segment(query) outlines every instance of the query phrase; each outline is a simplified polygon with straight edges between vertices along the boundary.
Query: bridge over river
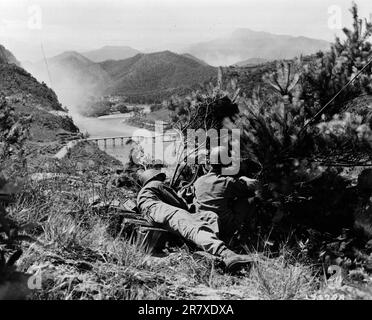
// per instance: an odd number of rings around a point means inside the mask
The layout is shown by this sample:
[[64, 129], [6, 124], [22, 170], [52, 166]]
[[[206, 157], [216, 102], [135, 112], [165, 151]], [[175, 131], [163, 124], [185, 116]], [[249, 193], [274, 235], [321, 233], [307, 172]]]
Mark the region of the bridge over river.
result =
[[[147, 150], [157, 150], [156, 144], [159, 144], [160, 136], [164, 146], [164, 154], [176, 146], [178, 137], [175, 131], [164, 129], [164, 134], [153, 129], [147, 130], [129, 125], [125, 120], [127, 118], [120, 115], [113, 115], [96, 118], [88, 118], [73, 113], [73, 120], [79, 128], [82, 133], [88, 133], [90, 137], [84, 140], [95, 142], [101, 149], [124, 163], [128, 162], [129, 153], [132, 147], [130, 143], [131, 139], [140, 144]], [[155, 156], [159, 157], [159, 151]]]
[[118, 136], [98, 137], [88, 138], [84, 140], [96, 143], [100, 149], [106, 152], [124, 163], [128, 162], [130, 151], [134, 144], [139, 144], [144, 150], [147, 157], [151, 157], [153, 159], [166, 160], [172, 154], [174, 154], [178, 151], [180, 140], [178, 133], [155, 134], [147, 131], [149, 134], [126, 136]]

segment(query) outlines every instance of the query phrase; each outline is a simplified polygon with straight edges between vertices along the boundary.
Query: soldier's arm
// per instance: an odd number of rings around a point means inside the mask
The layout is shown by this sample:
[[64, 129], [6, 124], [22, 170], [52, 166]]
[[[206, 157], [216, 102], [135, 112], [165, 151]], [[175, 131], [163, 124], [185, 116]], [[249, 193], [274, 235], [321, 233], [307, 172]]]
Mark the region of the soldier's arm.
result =
[[239, 198], [246, 197], [253, 197], [258, 186], [258, 181], [254, 179], [251, 179], [247, 177], [241, 177], [238, 179], [234, 179], [231, 183], [231, 189], [233, 193], [234, 196]]

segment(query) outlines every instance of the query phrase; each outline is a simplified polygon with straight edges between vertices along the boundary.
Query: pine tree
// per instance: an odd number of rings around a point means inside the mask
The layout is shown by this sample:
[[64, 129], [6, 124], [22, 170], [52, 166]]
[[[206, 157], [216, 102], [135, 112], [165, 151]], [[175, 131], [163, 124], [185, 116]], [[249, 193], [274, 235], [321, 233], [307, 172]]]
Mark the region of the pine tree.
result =
[[[323, 106], [328, 102], [364, 67], [372, 60], [372, 47], [370, 42], [368, 41], [372, 34], [372, 24], [365, 19], [363, 20], [359, 18], [357, 5], [353, 3], [351, 10], [353, 21], [352, 29], [344, 28], [343, 31], [345, 37], [344, 41], [337, 37], [331, 46], [331, 50], [326, 53], [319, 52], [313, 61], [308, 64], [305, 68], [303, 87], [303, 98], [306, 102], [309, 115], [313, 115]], [[342, 110], [346, 103], [352, 99], [365, 93], [372, 94], [372, 64], [369, 64], [362, 74], [341, 93], [328, 108], [325, 113], [327, 115], [332, 115]]]

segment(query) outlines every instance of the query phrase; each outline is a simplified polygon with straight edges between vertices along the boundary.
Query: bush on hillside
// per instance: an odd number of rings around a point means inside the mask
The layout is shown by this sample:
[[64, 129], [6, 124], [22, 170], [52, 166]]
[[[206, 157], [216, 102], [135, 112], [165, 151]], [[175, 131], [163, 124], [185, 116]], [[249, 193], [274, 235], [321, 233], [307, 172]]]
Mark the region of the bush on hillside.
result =
[[28, 135], [28, 125], [31, 121], [31, 117], [21, 117], [17, 116], [13, 108], [8, 103], [4, 95], [0, 94], [0, 171], [5, 171], [9, 174], [13, 172], [17, 172], [25, 166], [23, 154], [24, 151], [23, 144]]
[[14, 265], [21, 255], [20, 242], [22, 237], [18, 236], [18, 228], [14, 221], [8, 217], [7, 206], [18, 189], [16, 185], [9, 182], [7, 177], [5, 177], [4, 172], [10, 177], [14, 177], [19, 174], [19, 170], [24, 169], [23, 152], [23, 143], [27, 135], [27, 130], [22, 122], [22, 119], [17, 119], [13, 109], [7, 102], [4, 96], [0, 94], [0, 299], [15, 299], [24, 298], [27, 291], [26, 282], [28, 281], [26, 276], [16, 271]]
[[[372, 31], [370, 24], [366, 23], [362, 33], [362, 23], [357, 14], [357, 7], [353, 4], [354, 30], [344, 29], [347, 39], [343, 42], [337, 39], [333, 45], [331, 52], [319, 54], [315, 62], [311, 59], [278, 62], [275, 69], [270, 70], [262, 76], [265, 86], [256, 87], [249, 98], [239, 97], [240, 113], [228, 121], [218, 117], [218, 109], [209, 109], [214, 102], [227, 94], [221, 87], [207, 88], [182, 100], [173, 99], [167, 107], [174, 113], [173, 121], [183, 133], [188, 128], [202, 129], [219, 128], [227, 124], [229, 128], [237, 127], [241, 129], [241, 159], [252, 159], [263, 167], [258, 179], [262, 182], [261, 199], [262, 216], [268, 228], [273, 222], [277, 224], [282, 221], [281, 226], [309, 226], [319, 228], [323, 230], [339, 232], [343, 227], [350, 226], [349, 219], [353, 204], [348, 194], [349, 181], [339, 175], [339, 171], [328, 164], [332, 162], [352, 163], [361, 160], [371, 160], [371, 130], [365, 116], [341, 112], [335, 116], [335, 111], [340, 110], [345, 99], [351, 99], [370, 89], [369, 69], [326, 110], [326, 114], [307, 126], [313, 115], [366, 64], [372, 49], [366, 40]], [[337, 223], [332, 222], [332, 215], [336, 216]], [[228, 91], [234, 91], [234, 85], [230, 85]], [[233, 78], [230, 82], [236, 83]]]
[[341, 111], [350, 100], [364, 93], [372, 94], [372, 64], [366, 65], [371, 61], [372, 57], [371, 44], [368, 40], [372, 35], [372, 23], [359, 18], [357, 5], [354, 3], [351, 9], [353, 20], [353, 29], [344, 28], [345, 41], [337, 38], [331, 46], [330, 52], [320, 52], [315, 59], [305, 66], [305, 71], [303, 74], [303, 98], [306, 102], [307, 108], [312, 109], [314, 114], [318, 109], [313, 106], [323, 106], [331, 100], [355, 75], [365, 67], [364, 72], [339, 95], [330, 105], [325, 114], [330, 116]]

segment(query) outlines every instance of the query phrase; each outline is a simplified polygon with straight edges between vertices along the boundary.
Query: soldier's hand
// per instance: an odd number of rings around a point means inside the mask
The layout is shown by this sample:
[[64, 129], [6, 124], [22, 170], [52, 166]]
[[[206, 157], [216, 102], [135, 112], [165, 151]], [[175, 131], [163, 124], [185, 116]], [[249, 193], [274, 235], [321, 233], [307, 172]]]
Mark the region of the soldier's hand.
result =
[[259, 181], [256, 179], [252, 179], [245, 176], [241, 176], [243, 177], [238, 178], [242, 181], [247, 184], [248, 187], [252, 189], [257, 189], [259, 186]]

